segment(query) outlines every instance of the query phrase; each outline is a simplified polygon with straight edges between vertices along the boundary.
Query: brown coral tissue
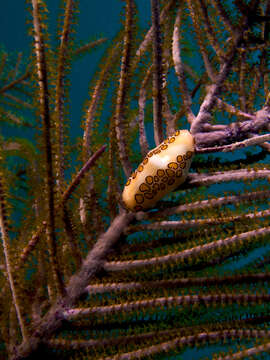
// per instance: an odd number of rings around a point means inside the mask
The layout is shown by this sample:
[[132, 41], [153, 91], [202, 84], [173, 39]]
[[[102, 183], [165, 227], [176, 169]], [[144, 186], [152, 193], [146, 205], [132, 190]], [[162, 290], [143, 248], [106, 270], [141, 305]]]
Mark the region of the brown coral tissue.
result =
[[[143, 0], [125, 0], [121, 2], [120, 29], [112, 39], [100, 38], [84, 43], [78, 39], [79, 14], [84, 11], [84, 1], [68, 0], [59, 2], [57, 32], [49, 34], [52, 15], [45, 0], [27, 0], [29, 34], [32, 40], [31, 54], [27, 61], [21, 53], [9, 62], [9, 54], [0, 50], [0, 127], [11, 126], [19, 136], [0, 131], [0, 358], [14, 360], [47, 358], [61, 360], [82, 359], [238, 359], [265, 356], [270, 352], [270, 264], [269, 189], [270, 115], [270, 0]], [[71, 121], [73, 81], [72, 70], [78, 60], [94, 57], [96, 49], [103, 52], [93, 77], [89, 75], [89, 90], [81, 116], [81, 123]], [[193, 140], [186, 150], [174, 139], [184, 130]], [[165, 158], [166, 167], [150, 168], [155, 160]], [[175, 156], [167, 159], [167, 145], [175, 146]], [[133, 183], [138, 187], [122, 197], [123, 189]], [[148, 22], [141, 21], [142, 11], [149, 11]], [[103, 15], [93, 12], [88, 13], [89, 20]], [[149, 168], [141, 181], [138, 176]], [[113, 6], [112, 2], [105, 1], [103, 6]], [[181, 181], [173, 186], [178, 175]], [[71, 134], [81, 133], [76, 139]], [[162, 195], [151, 201], [157, 193]]]

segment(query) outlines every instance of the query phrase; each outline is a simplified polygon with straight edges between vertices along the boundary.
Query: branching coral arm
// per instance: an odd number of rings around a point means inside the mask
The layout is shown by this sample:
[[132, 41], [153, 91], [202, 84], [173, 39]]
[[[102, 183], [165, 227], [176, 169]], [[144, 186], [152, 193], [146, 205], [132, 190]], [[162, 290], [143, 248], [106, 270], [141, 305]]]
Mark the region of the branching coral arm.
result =
[[198, 43], [202, 56], [207, 74], [213, 83], [216, 79], [216, 75], [214, 70], [209, 59], [200, 30], [200, 26], [197, 20], [197, 16], [196, 16], [194, 8], [194, 4], [192, 1], [188, 0], [187, 2], [187, 6], [188, 6], [194, 27], [195, 32], [197, 37]]
[[[269, 352], [270, 350], [270, 342], [269, 342], [264, 343], [264, 344], [252, 347], [253, 348], [246, 349], [242, 351], [237, 352], [221, 358], [219, 356], [218, 360], [236, 360], [245, 358], [250, 357], [254, 357], [252, 356], [258, 355], [264, 352]], [[266, 336], [269, 337], [269, 336], [270, 335]]]
[[[223, 330], [207, 332], [200, 332], [194, 335], [194, 330], [191, 335], [185, 335], [185, 331], [181, 328], [172, 330], [166, 330], [143, 333], [138, 335], [120, 336], [116, 338], [80, 340], [72, 340], [58, 339], [48, 340], [47, 344], [52, 347], [70, 349], [80, 349], [98, 346], [110, 346], [122, 343], [123, 344], [138, 343], [142, 340], [155, 340], [157, 336], [160, 338], [177, 334], [178, 336], [169, 341], [160, 343], [156, 345], [146, 346], [141, 347], [137, 350], [126, 353], [120, 353], [113, 357], [100, 358], [99, 360], [128, 360], [144, 358], [146, 356], [153, 356], [158, 353], [167, 352], [179, 346], [185, 346], [192, 345], [195, 343], [215, 342], [226, 341], [232, 338], [234, 339], [251, 338], [262, 339], [270, 337], [270, 331], [265, 330], [236, 329], [230, 327], [230, 328]], [[225, 360], [238, 359], [243, 357], [233, 357], [239, 354], [246, 355], [258, 354], [260, 352], [268, 350], [267, 343], [263, 349], [263, 345], [237, 353], [225, 358], [218, 358], [221, 360]], [[261, 351], [254, 351], [255, 348]]]
[[125, 234], [129, 234], [135, 232], [146, 230], [162, 230], [185, 229], [189, 229], [211, 225], [215, 225], [229, 222], [233, 222], [246, 219], [251, 219], [263, 217], [270, 217], [270, 210], [264, 210], [266, 211], [261, 211], [253, 213], [244, 214], [226, 217], [190, 220], [174, 221], [164, 221], [152, 223], [151, 224], [135, 225], [131, 226], [126, 229]]
[[233, 25], [230, 19], [225, 10], [221, 1], [222, 0], [213, 0], [213, 4], [222, 19], [227, 30], [229, 32], [232, 34], [233, 34], [235, 30]]
[[123, 52], [120, 75], [119, 84], [117, 95], [117, 100], [115, 118], [115, 124], [116, 134], [118, 142], [120, 160], [125, 173], [126, 177], [128, 177], [132, 171], [132, 167], [130, 162], [128, 158], [128, 153], [125, 139], [124, 118], [124, 113], [125, 105], [129, 83], [130, 81], [129, 77], [130, 67], [131, 46], [132, 28], [132, 22], [133, 18], [134, 6], [133, 0], [126, 0], [126, 10], [125, 31]]
[[101, 95], [102, 90], [104, 86], [104, 84], [108, 77], [108, 73], [110, 70], [111, 64], [114, 63], [119, 51], [120, 44], [118, 41], [115, 45], [109, 54], [105, 63], [101, 70], [97, 81], [94, 87], [89, 104], [87, 108], [84, 128], [82, 149], [83, 155], [83, 160], [85, 163], [91, 154], [91, 134], [94, 123], [94, 118]]
[[252, 192], [231, 196], [222, 197], [215, 199], [209, 199], [181, 205], [168, 208], [164, 210], [158, 211], [155, 213], [143, 213], [141, 212], [136, 214], [136, 220], [149, 219], [153, 219], [165, 217], [175, 214], [181, 213], [183, 212], [197, 210], [202, 209], [206, 209], [223, 205], [228, 204], [240, 203], [242, 201], [250, 201], [258, 199], [265, 199], [270, 197], [270, 191], [262, 191]]
[[3, 93], [7, 92], [6, 91], [11, 89], [16, 85], [20, 83], [24, 80], [30, 76], [30, 71], [26, 71], [23, 75], [18, 78], [14, 80], [8, 84], [4, 86], [0, 89], [0, 94]]
[[139, 128], [139, 140], [142, 156], [144, 158], [149, 150], [148, 142], [147, 141], [144, 123], [144, 113], [146, 101], [146, 88], [152, 73], [152, 65], [148, 70], [143, 81], [140, 89], [138, 102], [139, 110], [138, 118]]
[[70, 320], [85, 316], [92, 314], [100, 314], [102, 315], [114, 313], [118, 311], [128, 312], [133, 311], [138, 309], [163, 306], [167, 307], [174, 304], [184, 306], [198, 304], [210, 304], [208, 305], [219, 303], [224, 304], [232, 301], [237, 303], [242, 304], [248, 301], [250, 303], [256, 303], [261, 300], [270, 300], [270, 294], [240, 294], [234, 293], [230, 294], [226, 293], [219, 293], [221, 294], [197, 295], [188, 295], [172, 297], [152, 298], [145, 300], [141, 300], [132, 302], [128, 302], [114, 305], [104, 306], [100, 306], [88, 308], [76, 308], [68, 310], [63, 313], [65, 320]]
[[[103, 145], [97, 152], [93, 154], [93, 155], [81, 169], [77, 174], [69, 186], [64, 193], [61, 201], [59, 206], [64, 206], [64, 210], [65, 212], [65, 207], [68, 200], [76, 188], [79, 184], [81, 180], [85, 175], [88, 170], [94, 165], [96, 161], [106, 149], [106, 145]], [[47, 222], [43, 221], [39, 226], [37, 230], [33, 233], [31, 239], [25, 247], [20, 255], [18, 263], [15, 267], [15, 271], [19, 271], [22, 266], [26, 261], [28, 257], [32, 252], [35, 248], [40, 239], [41, 235], [45, 231], [47, 226]], [[75, 254], [78, 263], [81, 262], [81, 257], [79, 253]], [[1, 296], [3, 296], [5, 292], [5, 287], [3, 287], [1, 292]], [[71, 234], [69, 231], [69, 237]], [[56, 207], [56, 212], [58, 209]]]
[[56, 127], [57, 146], [56, 167], [56, 177], [59, 191], [61, 192], [63, 187], [64, 175], [64, 131], [63, 127], [64, 119], [64, 77], [67, 54], [69, 42], [70, 31], [71, 21], [74, 5], [74, 0], [67, 0], [65, 10], [63, 30], [62, 29], [59, 51], [57, 68], [56, 91], [55, 109], [56, 117], [55, 125]]
[[57, 286], [58, 292], [63, 293], [64, 289], [63, 281], [60, 273], [59, 264], [57, 259], [56, 250], [55, 218], [54, 186], [53, 165], [51, 135], [51, 122], [49, 108], [49, 97], [45, 53], [45, 49], [39, 16], [39, 4], [38, 0], [32, 0], [34, 33], [35, 46], [36, 62], [39, 86], [39, 94], [41, 118], [42, 118], [46, 161], [46, 186], [48, 201], [48, 237], [50, 252], [54, 276]]
[[62, 202], [65, 203], [70, 197], [72, 193], [78, 185], [81, 180], [88, 170], [94, 165], [96, 161], [102, 154], [105, 150], [106, 149], [106, 145], [103, 145], [100, 149], [93, 154], [93, 155], [86, 163], [77, 174], [73, 181], [72, 182], [64, 193], [62, 198]]
[[21, 344], [16, 350], [13, 355], [12, 360], [22, 360], [34, 351], [38, 346], [42, 339], [48, 337], [62, 325], [63, 317], [63, 311], [69, 309], [80, 296], [85, 292], [85, 288], [88, 284], [91, 277], [95, 275], [102, 268], [102, 264], [107, 254], [112, 247], [116, 243], [126, 226], [134, 219], [134, 215], [130, 213], [128, 214], [124, 212], [116, 217], [106, 232], [101, 235], [93, 248], [89, 253], [87, 257], [84, 261], [80, 270], [73, 276], [71, 278], [67, 287], [66, 296], [62, 297], [60, 296], [47, 314], [42, 319], [40, 324], [38, 324], [37, 329], [29, 339]]
[[205, 147], [202, 149], [198, 148], [196, 153], [206, 153], [222, 151], [223, 152], [231, 152], [235, 150], [250, 146], [259, 145], [263, 145], [265, 142], [270, 140], [270, 134], [268, 134], [264, 135], [254, 136], [248, 139], [228, 145], [211, 147]]
[[146, 266], [153, 266], [161, 264], [164, 264], [175, 261], [182, 261], [185, 259], [191, 258], [197, 255], [203, 256], [203, 254], [206, 254], [214, 250], [218, 250], [223, 248], [232, 246], [234, 244], [239, 244], [244, 241], [250, 239], [251, 237], [264, 236], [270, 234], [270, 227], [266, 227], [255, 230], [253, 230], [230, 237], [216, 241], [211, 242], [203, 245], [194, 247], [180, 252], [152, 258], [146, 259], [126, 261], [104, 262], [104, 269], [107, 271], [126, 271]]
[[197, 14], [197, 18], [201, 18], [203, 19], [204, 29], [206, 30], [206, 34], [212, 47], [219, 58], [222, 59], [224, 56], [223, 50], [220, 47], [214, 32], [213, 27], [210, 21], [206, 6], [203, 0], [198, 0], [194, 2], [196, 3], [197, 1], [197, 7], [195, 3], [194, 5], [196, 8], [196, 10], [200, 13], [199, 17]]
[[270, 169], [251, 170], [241, 169], [239, 170], [235, 170], [224, 172], [218, 172], [211, 174], [198, 174], [190, 173], [188, 177], [187, 187], [192, 186], [208, 186], [212, 184], [229, 181], [243, 181], [246, 179], [251, 179], [249, 180], [268, 178], [270, 175]]
[[173, 36], [172, 54], [174, 63], [175, 71], [178, 78], [179, 83], [183, 97], [183, 101], [189, 123], [193, 123], [192, 122], [194, 118], [194, 115], [191, 109], [192, 100], [188, 90], [185, 78], [183, 65], [182, 64], [179, 43], [179, 32], [181, 17], [181, 7], [178, 11], [175, 22]]
[[[152, 40], [153, 32], [153, 26], [151, 26], [144, 39], [140, 45], [132, 62], [131, 67], [132, 69], [136, 68], [139, 61], [142, 56], [146, 51]], [[167, 2], [160, 14], [160, 24], [162, 24], [166, 21], [168, 13], [174, 4], [176, 0], [171, 0]]]
[[254, 115], [247, 113], [233, 106], [232, 105], [227, 103], [221, 99], [220, 98], [216, 98], [216, 104], [219, 109], [223, 109], [230, 113], [231, 114], [235, 114], [233, 115], [239, 116], [252, 120], [254, 120]]
[[[24, 322], [18, 300], [17, 292], [14, 281], [10, 259], [10, 255], [9, 251], [10, 241], [8, 232], [7, 228], [6, 217], [7, 216], [6, 212], [5, 199], [4, 185], [3, 183], [4, 175], [0, 167], [0, 232], [1, 234], [4, 253], [7, 276], [16, 312], [22, 335], [24, 342], [27, 338], [27, 334]], [[0, 163], [3, 160], [0, 158]], [[0, 153], [0, 157], [3, 156]]]
[[162, 92], [162, 49], [161, 44], [160, 21], [159, 4], [159, 0], [151, 0], [152, 23], [153, 31], [152, 37], [153, 53], [153, 88], [152, 92], [153, 102], [153, 116], [154, 136], [156, 147], [163, 141], [162, 116], [162, 107], [163, 103]]
[[[174, 338], [175, 339], [165, 342], [161, 343], [157, 345], [148, 346], [135, 351], [130, 352], [117, 355], [113, 357], [106, 357], [101, 360], [126, 360], [139, 359], [148, 356], [153, 356], [160, 353], [164, 352], [168, 352], [180, 346], [184, 346], [196, 343], [199, 343], [207, 341], [213, 341], [227, 340], [232, 338], [234, 339], [236, 338], [241, 339], [253, 336], [256, 338], [259, 337], [266, 338], [264, 337], [269, 337], [269, 333], [264, 330], [236, 329], [230, 329], [232, 328], [221, 331], [211, 332], [203, 332], [198, 334]], [[230, 356], [225, 360], [230, 360], [235, 358]], [[270, 348], [265, 346], [269, 343], [265, 345], [261, 345], [266, 349]], [[219, 358], [218, 360], [224, 360]], [[243, 355], [245, 356], [245, 352]]]
[[[209, 113], [200, 110], [199, 114], [194, 122], [191, 127], [192, 127], [195, 122], [199, 121], [197, 129], [199, 130], [195, 135], [196, 140], [196, 144], [198, 148], [202, 147], [204, 148], [212, 146], [220, 145], [224, 145], [236, 141], [241, 141], [245, 137], [249, 136], [260, 131], [267, 130], [269, 125], [270, 113], [270, 109], [267, 105], [254, 114], [254, 118], [252, 121], [248, 120], [245, 121], [232, 123], [218, 131], [207, 132], [207, 137], [205, 132], [209, 127], [207, 119], [210, 120]], [[206, 121], [203, 125], [200, 120]], [[209, 98], [209, 100], [211, 96], [209, 93]]]
[[219, 285], [228, 284], [236, 284], [249, 283], [261, 281], [270, 281], [270, 273], [262, 273], [250, 274], [244, 274], [229, 276], [221, 276], [201, 277], [179, 278], [167, 280], [148, 281], [134, 282], [123, 283], [123, 282], [112, 283], [98, 284], [94, 284], [88, 285], [85, 289], [87, 293], [91, 294], [111, 292], [130, 291], [137, 291], [138, 289], [142, 289], [151, 287], [151, 289], [166, 288], [175, 288], [198, 285], [209, 285], [215, 284]]
[[241, 41], [243, 33], [243, 29], [237, 36], [226, 58], [221, 66], [215, 82], [213, 85], [208, 87], [208, 92], [200, 108], [199, 112], [196, 118], [193, 122], [191, 126], [191, 132], [194, 136], [197, 133], [202, 131], [205, 123], [209, 122], [210, 118], [211, 118], [210, 113], [215, 103], [215, 99], [219, 94], [221, 87], [226, 79], [230, 71], [232, 64], [234, 58], [238, 47]]

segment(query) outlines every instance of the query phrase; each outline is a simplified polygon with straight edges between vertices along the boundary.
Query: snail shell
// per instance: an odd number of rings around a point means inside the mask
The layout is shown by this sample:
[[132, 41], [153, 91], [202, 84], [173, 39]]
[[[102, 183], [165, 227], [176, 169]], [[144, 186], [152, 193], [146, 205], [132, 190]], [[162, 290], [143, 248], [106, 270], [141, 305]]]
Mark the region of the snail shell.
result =
[[190, 167], [192, 158], [194, 154], [194, 139], [188, 130], [177, 130], [175, 134], [166, 139], [158, 146], [150, 151], [135, 171], [130, 176], [125, 185], [122, 196], [126, 208], [132, 211], [140, 211], [154, 207], [157, 201], [176, 188], [185, 181]]

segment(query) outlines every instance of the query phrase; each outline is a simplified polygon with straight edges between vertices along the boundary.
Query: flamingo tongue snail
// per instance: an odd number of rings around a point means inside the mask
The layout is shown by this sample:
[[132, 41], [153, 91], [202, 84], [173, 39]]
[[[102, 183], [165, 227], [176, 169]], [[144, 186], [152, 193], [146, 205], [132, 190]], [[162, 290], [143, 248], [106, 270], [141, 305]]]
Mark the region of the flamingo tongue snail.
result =
[[188, 130], [177, 130], [174, 134], [165, 140], [158, 146], [150, 151], [135, 171], [130, 176], [125, 185], [122, 196], [124, 204], [128, 210], [135, 211], [140, 211], [154, 207], [157, 201], [176, 188], [184, 182], [188, 174], [194, 152], [194, 139]]

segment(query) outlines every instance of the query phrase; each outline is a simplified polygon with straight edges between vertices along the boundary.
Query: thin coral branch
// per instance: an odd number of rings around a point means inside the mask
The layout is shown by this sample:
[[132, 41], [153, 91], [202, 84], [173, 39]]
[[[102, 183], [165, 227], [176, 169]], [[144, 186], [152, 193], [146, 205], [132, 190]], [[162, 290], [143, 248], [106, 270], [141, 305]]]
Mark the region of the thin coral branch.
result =
[[207, 8], [203, 0], [197, 0], [196, 2], [197, 4], [196, 9], [200, 14], [200, 16], [197, 15], [197, 18], [201, 18], [204, 25], [204, 29], [212, 48], [213, 48], [219, 59], [223, 59], [224, 57], [224, 53], [219, 44], [215, 35], [212, 24], [211, 23], [208, 15]]
[[184, 69], [182, 63], [179, 42], [179, 32], [181, 17], [181, 12], [182, 14], [181, 7], [178, 11], [175, 22], [173, 36], [172, 55], [174, 63], [175, 71], [178, 78], [179, 83], [183, 98], [183, 101], [185, 109], [189, 123], [193, 123], [192, 122], [194, 118], [194, 115], [191, 109], [192, 100], [188, 90], [185, 78]]
[[92, 314], [106, 315], [122, 311], [126, 312], [153, 307], [167, 307], [171, 305], [181, 305], [183, 306], [199, 304], [206, 304], [208, 305], [220, 303], [224, 305], [225, 303], [235, 302], [239, 304], [249, 303], [248, 304], [256, 303], [263, 300], [266, 301], [270, 300], [270, 294], [252, 294], [222, 293], [220, 294], [198, 295], [187, 295], [172, 297], [166, 297], [143, 300], [140, 300], [132, 302], [113, 305], [92, 307], [90, 308], [76, 308], [65, 311], [63, 314], [65, 320], [72, 320]]
[[248, 110], [247, 109], [247, 101], [245, 87], [245, 79], [247, 71], [247, 65], [246, 61], [247, 55], [245, 51], [241, 51], [240, 54], [240, 60], [239, 81], [239, 98], [240, 108], [244, 111]]
[[165, 288], [170, 288], [189, 287], [201, 285], [214, 285], [250, 283], [256, 283], [261, 280], [262, 282], [270, 280], [270, 273], [257, 273], [255, 274], [245, 274], [229, 276], [225, 276], [217, 277], [219, 276], [203, 277], [181, 278], [170, 280], [147, 281], [139, 282], [133, 282], [125, 283], [121, 282], [117, 283], [93, 284], [87, 286], [85, 291], [90, 294], [100, 294], [104, 293], [109, 292], [133, 291], [142, 290], [146, 288], [156, 289]]
[[125, 173], [126, 177], [129, 177], [132, 171], [132, 167], [130, 162], [128, 158], [128, 152], [125, 137], [124, 121], [125, 113], [125, 107], [130, 80], [130, 65], [131, 49], [132, 29], [133, 21], [134, 5], [133, 0], [126, 0], [126, 10], [125, 31], [123, 52], [120, 75], [119, 84], [117, 95], [117, 100], [115, 116], [115, 124], [116, 134], [118, 142], [120, 160]]
[[226, 28], [228, 32], [232, 34], [233, 35], [235, 31], [234, 25], [232, 23], [227, 13], [226, 12], [222, 3], [220, 0], [213, 0], [212, 2], [215, 8], [216, 8], [219, 15], [223, 21]]
[[197, 18], [194, 7], [194, 3], [192, 1], [188, 0], [187, 3], [190, 13], [197, 39], [200, 50], [200, 52], [202, 56], [207, 74], [213, 83], [216, 81], [216, 75], [214, 70], [209, 59], [209, 57], [206, 51], [206, 47], [203, 40], [200, 24], [198, 23]]
[[32, 104], [30, 104], [17, 97], [13, 95], [8, 93], [4, 93], [3, 96], [13, 101], [18, 104], [23, 106], [24, 108], [33, 109], [33, 108]]
[[222, 151], [224, 152], [233, 151], [236, 149], [242, 148], [244, 147], [258, 145], [270, 140], [270, 134], [266, 134], [266, 135], [253, 136], [253, 137], [240, 142], [237, 142], [233, 144], [227, 148]]
[[0, 89], [0, 93], [5, 93], [6, 91], [11, 89], [15, 87], [15, 85], [19, 84], [20, 83], [24, 80], [28, 78], [30, 75], [30, 71], [26, 71], [25, 73], [18, 78], [14, 80], [8, 84], [4, 86]]
[[[30, 240], [24, 248], [19, 257], [19, 259], [16, 265], [15, 264], [14, 272], [18, 272], [26, 261], [29, 256], [36, 247], [36, 246], [39, 241], [42, 234], [46, 229], [47, 223], [44, 221], [38, 228], [38, 229], [34, 231]], [[6, 288], [6, 286], [2, 286], [4, 287], [1, 290], [1, 297], [5, 296]]]
[[[84, 166], [79, 172], [73, 181], [64, 193], [62, 199], [62, 204], [65, 204], [85, 174], [89, 169], [95, 162], [105, 149], [107, 145], [103, 145], [88, 161]], [[47, 222], [43, 221], [41, 225], [34, 232], [30, 240], [23, 250], [19, 257], [19, 261], [15, 268], [15, 271], [19, 271], [21, 267], [26, 261], [30, 254], [35, 249], [37, 244], [39, 241], [42, 234], [46, 230]], [[2, 297], [5, 291], [5, 286], [0, 293]], [[77, 253], [77, 259], [81, 258]]]
[[[100, 346], [110, 346], [120, 344], [127, 344], [131, 342], [137, 342], [143, 340], [149, 340], [155, 338], [157, 334], [156, 332], [148, 332], [140, 334], [127, 336], [119, 336], [116, 338], [108, 338], [100, 339], [80, 340], [68, 341], [68, 342], [64, 339], [52, 339], [47, 341], [48, 345], [54, 348], [59, 348], [63, 347], [65, 348], [79, 349]], [[158, 333], [159, 336], [165, 336], [177, 332], [177, 329], [172, 330], [159, 331]]]
[[149, 148], [146, 136], [144, 122], [144, 112], [146, 100], [146, 88], [151, 76], [152, 72], [152, 65], [148, 70], [145, 77], [143, 81], [140, 89], [138, 102], [139, 110], [138, 118], [139, 128], [139, 140], [142, 156], [143, 157], [145, 157], [149, 150]]
[[69, 45], [70, 31], [72, 16], [74, 8], [74, 0], [67, 0], [66, 2], [64, 20], [63, 29], [61, 35], [61, 39], [59, 49], [57, 68], [56, 90], [55, 105], [55, 115], [56, 117], [55, 122], [57, 150], [56, 153], [56, 177], [58, 188], [59, 193], [61, 193], [63, 187], [64, 177], [64, 100], [64, 80], [68, 47]]
[[[100, 72], [97, 80], [93, 90], [91, 96], [87, 109], [83, 136], [82, 151], [82, 158], [85, 163], [91, 155], [91, 150], [92, 148], [91, 139], [95, 122], [95, 117], [98, 105], [102, 97], [102, 93], [105, 87], [106, 81], [109, 82], [109, 77], [111, 73], [110, 70], [116, 59], [117, 58], [120, 46], [120, 42], [117, 42], [112, 48], [106, 58], [105, 63]], [[97, 219], [96, 212], [96, 203], [93, 195], [95, 194], [94, 185], [94, 181], [93, 174], [89, 173], [85, 183], [87, 183], [87, 187], [85, 187], [85, 191], [84, 195], [80, 200], [80, 209], [81, 221], [84, 228], [86, 232], [88, 231], [87, 226], [87, 211], [86, 213], [87, 205], [87, 200], [90, 199], [95, 202], [92, 208], [94, 227]], [[112, 137], [110, 137], [109, 158], [110, 160], [111, 147]], [[112, 124], [110, 125], [111, 131], [116, 131], [114, 130]], [[109, 184], [110, 182], [110, 175], [109, 177]]]
[[218, 172], [210, 174], [204, 175], [206, 174], [198, 174], [190, 173], [188, 179], [187, 184], [186, 182], [187, 187], [192, 186], [207, 186], [218, 183], [222, 182], [233, 181], [243, 181], [249, 179], [249, 180], [260, 179], [267, 179], [270, 174], [270, 169], [251, 170], [241, 169], [239, 170], [234, 170], [226, 172]]
[[[260, 81], [262, 77], [261, 71], [255, 68], [253, 72], [254, 72], [254, 75], [252, 83], [250, 87], [247, 102], [249, 104], [254, 104], [256, 100], [257, 95], [259, 90], [260, 85]], [[252, 107], [249, 105], [248, 109], [250, 109]]]
[[48, 224], [47, 228], [50, 253], [54, 276], [59, 293], [63, 293], [64, 289], [63, 281], [61, 276], [58, 262], [56, 252], [55, 216], [54, 191], [53, 161], [52, 157], [51, 130], [51, 122], [49, 108], [49, 98], [46, 63], [45, 52], [45, 47], [42, 34], [41, 25], [39, 17], [39, 2], [36, 0], [32, 0], [34, 33], [35, 44], [36, 62], [39, 86], [39, 93], [40, 109], [43, 126], [44, 143], [45, 147], [46, 163], [46, 186], [48, 201]]
[[207, 119], [203, 117], [208, 115], [203, 111], [204, 115], [202, 114], [197, 116], [195, 123], [197, 120], [201, 115], [206, 122], [197, 126], [202, 128], [198, 132], [192, 133], [195, 137], [197, 147], [207, 147], [219, 145], [225, 145], [232, 142], [237, 141], [241, 141], [243, 138], [263, 130], [267, 130], [269, 125], [270, 112], [268, 107], [265, 107], [260, 110], [256, 112], [254, 120], [248, 120], [240, 122], [232, 123], [221, 130], [215, 131], [207, 132], [207, 137], [205, 131], [209, 128]]
[[16, 77], [18, 73], [18, 70], [20, 66], [22, 58], [22, 54], [20, 51], [17, 56], [17, 60], [15, 66], [11, 69], [10, 70], [7, 75], [8, 80], [9, 79], [13, 79], [13, 81]]
[[76, 56], [86, 52], [91, 49], [101, 44], [102, 44], [108, 40], [107, 38], [102, 38], [95, 40], [88, 43], [80, 47], [76, 50], [74, 51], [74, 55]]
[[66, 296], [58, 298], [55, 303], [37, 326], [37, 328], [27, 342], [23, 342], [15, 351], [11, 359], [14, 360], [22, 360], [36, 350], [40, 343], [45, 338], [47, 338], [62, 325], [63, 317], [63, 311], [71, 307], [78, 298], [85, 292], [85, 288], [88, 284], [90, 279], [102, 269], [102, 264], [106, 256], [110, 250], [117, 241], [125, 228], [134, 218], [134, 214], [122, 212], [122, 214], [117, 216], [111, 224], [107, 231], [101, 235], [83, 263], [81, 268], [76, 274], [71, 277], [66, 289]]
[[82, 261], [82, 259], [79, 248], [77, 243], [77, 239], [74, 233], [72, 226], [72, 222], [71, 220], [66, 206], [64, 204], [63, 211], [63, 221], [65, 226], [65, 230], [68, 238], [70, 248], [75, 259], [76, 264], [76, 268], [80, 268]]
[[243, 117], [248, 119], [253, 120], [255, 119], [255, 116], [252, 114], [247, 113], [242, 111], [239, 109], [238, 109], [232, 105], [227, 103], [221, 99], [220, 98], [216, 98], [216, 104], [219, 109], [222, 109], [230, 113], [231, 114]]
[[[144, 39], [137, 50], [131, 64], [131, 69], [132, 69], [136, 68], [138, 63], [145, 52], [150, 45], [152, 40], [153, 34], [153, 24], [145, 36]], [[171, 0], [167, 2], [160, 14], [160, 25], [161, 25], [167, 20], [167, 16], [170, 10], [175, 3], [175, 0]]]
[[270, 195], [270, 191], [265, 191], [251, 192], [232, 196], [228, 196], [204, 200], [172, 207], [167, 209], [158, 211], [154, 213], [145, 213], [141, 212], [136, 214], [136, 220], [151, 219], [160, 218], [165, 217], [184, 212], [203, 209], [214, 208], [214, 207], [229, 204], [239, 203], [243, 201], [250, 201], [254, 200], [267, 199]]
[[15, 307], [18, 320], [22, 336], [25, 342], [27, 338], [27, 333], [23, 317], [22, 316], [21, 310], [18, 299], [17, 288], [16, 288], [12, 272], [12, 267], [10, 259], [10, 253], [9, 249], [10, 245], [10, 240], [7, 228], [7, 212], [5, 202], [5, 194], [4, 190], [3, 181], [4, 175], [0, 168], [0, 229], [2, 240], [4, 254], [5, 260], [5, 265], [9, 284], [13, 300], [14, 307]]
[[[261, 345], [255, 346], [251, 348], [231, 354], [231, 355], [220, 358], [219, 356], [218, 360], [236, 360], [254, 356], [262, 353], [265, 352], [269, 353], [270, 349], [270, 342], [268, 342], [266, 343]], [[270, 335], [266, 336], [269, 337], [269, 336]]]
[[168, 84], [168, 79], [171, 63], [171, 27], [169, 22], [166, 22], [163, 27], [164, 36], [163, 45], [163, 55], [162, 66], [163, 70], [162, 79], [162, 84], [163, 106], [163, 116], [165, 121], [166, 127], [166, 137], [172, 136], [176, 130], [175, 128], [174, 119], [169, 100], [170, 92]]
[[129, 222], [134, 218], [134, 214], [128, 214], [124, 212], [120, 215], [118, 215], [112, 223], [107, 231], [103, 234], [100, 237], [93, 248], [89, 253], [87, 257], [83, 263], [81, 270], [75, 275], [71, 279], [68, 285], [67, 290], [67, 295], [72, 299], [77, 298], [79, 293], [82, 294], [85, 290], [91, 276], [102, 268], [102, 264], [105, 258], [107, 253], [112, 247], [121, 235]]
[[7, 59], [8, 59], [8, 54], [4, 52], [4, 53], [1, 54], [0, 70], [0, 75], [1, 75], [5, 67]]
[[215, 225], [229, 222], [233, 221], [237, 221], [247, 219], [251, 219], [270, 216], [270, 210], [266, 210], [264, 211], [254, 212], [246, 214], [227, 216], [217, 218], [197, 219], [193, 220], [171, 221], [164, 221], [148, 224], [130, 226], [125, 230], [125, 234], [129, 234], [135, 232], [146, 230], [162, 230], [189, 229], [206, 226], [211, 225]]
[[85, 163], [91, 154], [91, 134], [93, 126], [94, 118], [101, 95], [102, 90], [106, 81], [108, 78], [108, 73], [112, 63], [114, 63], [119, 51], [120, 44], [118, 42], [113, 48], [106, 61], [101, 71], [100, 72], [99, 77], [97, 81], [93, 91], [91, 97], [86, 113], [85, 126], [83, 137], [83, 146], [82, 144], [83, 160]]
[[152, 27], [153, 27], [152, 41], [153, 53], [153, 87], [152, 91], [153, 103], [153, 118], [154, 136], [156, 147], [163, 141], [162, 113], [163, 102], [162, 87], [162, 53], [161, 40], [160, 23], [160, 19], [159, 0], [151, 0]]
[[[254, 337], [263, 337], [261, 338], [269, 337], [270, 333], [265, 330], [236, 329], [227, 329], [222, 331], [210, 332], [203, 332], [195, 335], [191, 335], [182, 337], [178, 337], [172, 340], [155, 345], [150, 346], [146, 347], [127, 353], [117, 355], [113, 357], [107, 357], [102, 360], [126, 360], [139, 359], [148, 356], [153, 356], [156, 354], [164, 352], [168, 352], [173, 349], [180, 346], [185, 346], [193, 344], [197, 342], [200, 343], [204, 343], [207, 341], [218, 341], [238, 338], [239, 339]], [[229, 360], [232, 358], [227, 358]]]
[[270, 134], [268, 134], [264, 135], [254, 136], [248, 139], [238, 142], [236, 142], [230, 145], [219, 146], [211, 147], [206, 147], [202, 149], [198, 148], [196, 151], [198, 152], [196, 153], [200, 153], [221, 152], [233, 152], [233, 151], [241, 149], [245, 147], [257, 145], [261, 145], [266, 141], [270, 140]]
[[4, 115], [9, 121], [12, 120], [12, 122], [16, 124], [21, 125], [23, 124], [23, 120], [20, 118], [16, 116], [12, 113], [9, 110], [8, 112], [3, 110], [2, 108], [2, 112]]
[[170, 262], [179, 261], [186, 259], [191, 258], [197, 255], [201, 256], [210, 252], [214, 250], [218, 250], [227, 247], [231, 246], [234, 244], [238, 244], [253, 237], [262, 236], [270, 234], [270, 227], [266, 227], [254, 230], [253, 230], [230, 237], [198, 246], [176, 253], [170, 254], [163, 256], [140, 260], [120, 261], [105, 262], [103, 266], [106, 271], [125, 271], [146, 266], [165, 264]]
[[191, 126], [191, 132], [193, 135], [197, 133], [202, 129], [204, 124], [210, 122], [211, 117], [210, 113], [215, 103], [215, 100], [218, 96], [221, 90], [221, 87], [228, 76], [232, 66], [235, 55], [237, 51], [238, 47], [242, 40], [245, 27], [244, 27], [238, 32], [230, 49], [227, 54], [225, 59], [221, 65], [220, 69], [215, 82], [213, 85], [208, 87], [208, 91], [206, 96], [200, 107], [199, 113], [196, 118], [193, 122]]
[[73, 181], [72, 182], [64, 193], [62, 198], [62, 202], [65, 203], [70, 197], [72, 193], [78, 185], [89, 169], [94, 165], [97, 160], [102, 154], [105, 150], [106, 149], [106, 145], [103, 145], [100, 149], [96, 151], [81, 169], [77, 174]]

